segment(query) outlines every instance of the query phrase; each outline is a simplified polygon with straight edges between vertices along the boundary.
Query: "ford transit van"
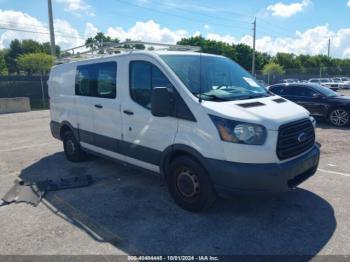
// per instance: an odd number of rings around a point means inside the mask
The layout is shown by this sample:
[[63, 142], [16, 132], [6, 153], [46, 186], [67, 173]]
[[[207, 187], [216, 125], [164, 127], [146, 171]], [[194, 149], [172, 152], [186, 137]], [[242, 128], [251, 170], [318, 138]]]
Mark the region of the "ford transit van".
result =
[[76, 162], [84, 160], [87, 153], [114, 159], [159, 174], [165, 178], [170, 192], [177, 204], [190, 211], [200, 211], [211, 206], [219, 192], [282, 192], [296, 187], [315, 173], [318, 166], [320, 151], [315, 139], [315, 122], [307, 110], [296, 104], [273, 94], [258, 84], [254, 78], [236, 63], [226, 57], [195, 52], [175, 51], [134, 51], [114, 55], [61, 64], [52, 68], [48, 82], [49, 88], [51, 119], [51, 130], [54, 137], [63, 141], [64, 152], [68, 160]]

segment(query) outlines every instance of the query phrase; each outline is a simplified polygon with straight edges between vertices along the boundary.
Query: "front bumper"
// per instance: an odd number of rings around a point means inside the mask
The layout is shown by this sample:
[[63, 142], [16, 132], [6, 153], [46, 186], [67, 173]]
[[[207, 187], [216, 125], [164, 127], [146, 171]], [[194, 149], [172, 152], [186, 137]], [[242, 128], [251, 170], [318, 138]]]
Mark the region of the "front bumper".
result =
[[217, 190], [240, 192], [244, 191], [263, 192], [282, 192], [294, 188], [313, 175], [314, 175], [318, 167], [320, 152], [319, 146], [315, 144], [311, 150], [304, 154], [296, 158], [286, 162], [281, 163], [261, 164], [255, 164], [237, 163], [211, 159], [206, 159], [206, 167], [213, 182]]

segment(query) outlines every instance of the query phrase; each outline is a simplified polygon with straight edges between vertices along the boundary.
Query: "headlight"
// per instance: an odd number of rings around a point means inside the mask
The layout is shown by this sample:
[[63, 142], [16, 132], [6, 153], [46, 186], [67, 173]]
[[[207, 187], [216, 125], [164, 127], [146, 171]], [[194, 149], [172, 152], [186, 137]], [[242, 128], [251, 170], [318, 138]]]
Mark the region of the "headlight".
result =
[[217, 129], [222, 140], [228, 142], [244, 144], [253, 145], [262, 145], [265, 143], [267, 135], [266, 127], [260, 125], [254, 124], [235, 121], [226, 119], [216, 116], [210, 115], [210, 117], [217, 128]]

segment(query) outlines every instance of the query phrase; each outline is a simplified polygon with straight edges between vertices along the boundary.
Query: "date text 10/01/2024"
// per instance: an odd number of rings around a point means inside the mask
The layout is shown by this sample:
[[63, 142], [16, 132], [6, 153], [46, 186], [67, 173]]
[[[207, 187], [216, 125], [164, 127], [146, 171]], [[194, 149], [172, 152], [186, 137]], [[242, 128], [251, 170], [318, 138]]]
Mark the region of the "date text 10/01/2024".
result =
[[219, 261], [219, 257], [215, 256], [128, 256], [128, 260], [131, 261]]

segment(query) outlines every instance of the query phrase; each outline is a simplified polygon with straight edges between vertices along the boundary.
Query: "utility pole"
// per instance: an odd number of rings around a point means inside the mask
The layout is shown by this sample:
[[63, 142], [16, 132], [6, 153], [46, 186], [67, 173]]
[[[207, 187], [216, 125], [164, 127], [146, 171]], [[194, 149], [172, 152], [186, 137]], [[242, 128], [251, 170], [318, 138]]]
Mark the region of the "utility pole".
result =
[[50, 38], [51, 50], [51, 54], [54, 56], [56, 56], [56, 52], [55, 37], [54, 29], [53, 18], [52, 5], [52, 1], [50, 0], [48, 0], [48, 8], [49, 24]]
[[253, 24], [253, 46], [252, 63], [252, 72], [251, 70], [253, 77], [255, 74], [255, 62], [256, 50], [255, 52], [256, 46], [256, 19], [255, 17]]
[[329, 37], [328, 44], [328, 58], [330, 58], [330, 52], [331, 44], [331, 40]]

